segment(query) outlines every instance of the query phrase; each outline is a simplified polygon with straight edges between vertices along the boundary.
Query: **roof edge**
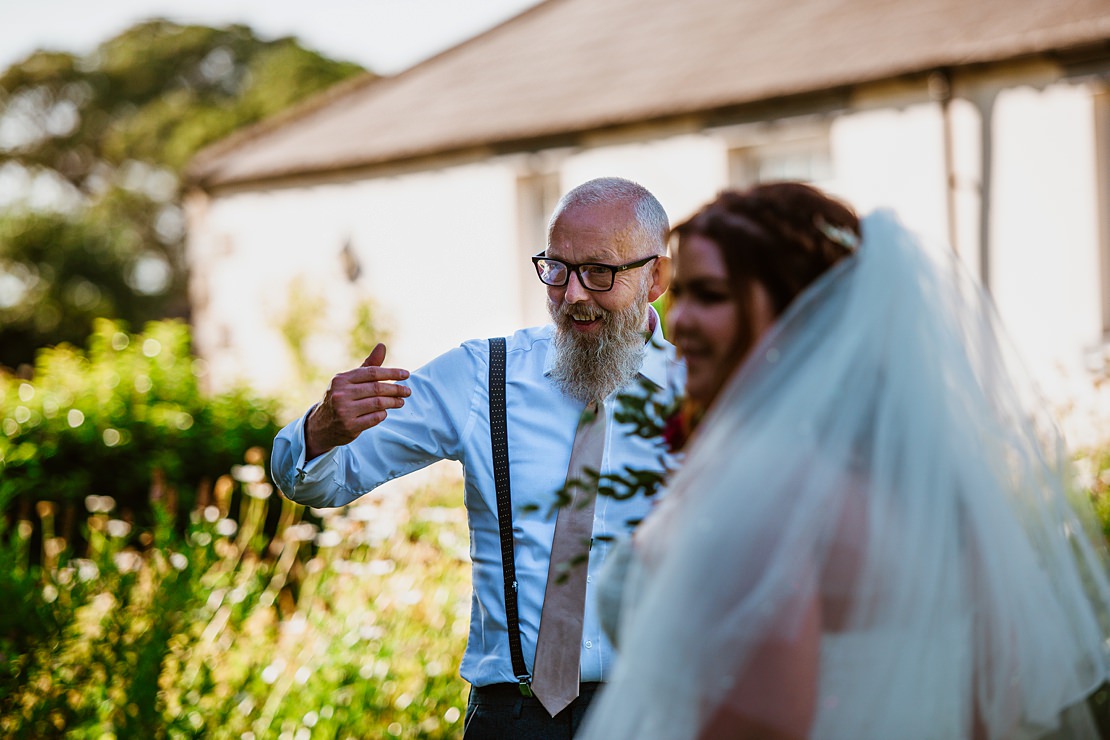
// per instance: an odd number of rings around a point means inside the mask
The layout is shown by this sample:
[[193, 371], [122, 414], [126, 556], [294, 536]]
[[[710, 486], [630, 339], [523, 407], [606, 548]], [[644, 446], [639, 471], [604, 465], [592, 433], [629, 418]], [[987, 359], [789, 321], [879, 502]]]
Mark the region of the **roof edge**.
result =
[[[309, 114], [327, 104], [364, 86], [344, 82], [322, 93], [310, 110], [295, 110], [285, 117], [275, 116], [202, 150], [201, 154], [212, 153], [188, 169], [194, 175], [186, 184], [205, 189], [220, 189], [245, 183], [260, 183], [302, 177], [314, 177], [322, 173], [372, 169], [393, 163], [407, 163], [432, 157], [447, 156], [481, 147], [496, 151], [525, 151], [545, 142], [574, 140], [589, 132], [611, 130], [638, 123], [659, 124], [696, 114], [711, 116], [726, 112], [829, 94], [842, 90], [944, 70], [948, 73], [1041, 58], [1066, 67], [1070, 57], [1077, 55], [1085, 60], [1110, 58], [1109, 20], [1068, 43], [1050, 37], [1016, 49], [1014, 44], [992, 53], [965, 55], [961, 58], [935, 57], [866, 77], [823, 80], [814, 86], [774, 91], [754, 91], [748, 98], [727, 100], [703, 100], [697, 104], [660, 113], [647, 110], [627, 111], [622, 115], [581, 122], [566, 129], [522, 131], [497, 139], [441, 141], [435, 144], [332, 166], [326, 162], [276, 169], [266, 173], [221, 179], [218, 160], [220, 156], [284, 123]], [[523, 11], [486, 31], [423, 61], [394, 76], [374, 79], [379, 85], [400, 84], [409, 75], [428, 65], [439, 64], [462, 49], [564, 0], [546, 0]]]
[[340, 82], [328, 88], [298, 104], [265, 119], [235, 131], [203, 148], [194, 155], [184, 170], [183, 179], [186, 184], [203, 186], [205, 179], [218, 170], [218, 159], [239, 147], [262, 137], [279, 127], [307, 117], [327, 106], [372, 84], [391, 84], [401, 81], [429, 65], [442, 63], [442, 60], [519, 22], [523, 18], [564, 0], [543, 0], [500, 22], [480, 33], [424, 59], [394, 75], [378, 75], [370, 70], [351, 79]]
[[206, 173], [220, 157], [238, 147], [263, 136], [276, 128], [306, 117], [327, 106], [339, 99], [371, 85], [381, 83], [392, 78], [378, 75], [371, 70], [367, 70], [349, 79], [341, 81], [292, 106], [237, 130], [199, 150], [190, 160], [183, 171], [183, 180], [187, 183], [197, 182], [203, 179]]

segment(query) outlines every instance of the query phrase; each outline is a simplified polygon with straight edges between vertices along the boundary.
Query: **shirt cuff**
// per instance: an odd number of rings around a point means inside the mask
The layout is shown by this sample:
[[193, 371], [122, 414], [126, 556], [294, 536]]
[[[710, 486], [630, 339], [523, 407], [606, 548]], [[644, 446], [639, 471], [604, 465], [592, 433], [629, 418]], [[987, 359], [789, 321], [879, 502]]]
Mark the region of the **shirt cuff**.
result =
[[305, 425], [309, 416], [316, 407], [312, 406], [303, 416], [291, 422], [279, 432], [275, 439], [272, 457], [272, 472], [282, 491], [290, 499], [296, 501], [306, 492], [302, 490], [305, 486], [311, 487], [315, 484], [328, 480], [334, 473], [339, 448], [334, 448], [310, 461], [306, 461]]
[[334, 467], [334, 462], [338, 452], [338, 447], [334, 447], [309, 461], [306, 461], [307, 446], [306, 431], [307, 420], [318, 405], [314, 404], [305, 414], [296, 421], [294, 427], [290, 431], [297, 442], [295, 451], [296, 457], [295, 467], [297, 483], [314, 483], [325, 479]]

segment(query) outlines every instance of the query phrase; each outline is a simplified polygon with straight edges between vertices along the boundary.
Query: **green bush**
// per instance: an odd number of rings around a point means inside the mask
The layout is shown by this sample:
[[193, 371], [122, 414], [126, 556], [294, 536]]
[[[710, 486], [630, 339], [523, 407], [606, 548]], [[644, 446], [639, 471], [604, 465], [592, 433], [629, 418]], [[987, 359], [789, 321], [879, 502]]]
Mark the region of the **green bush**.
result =
[[101, 320], [85, 353], [66, 346], [39, 351], [33, 379], [0, 374], [0, 561], [0, 590], [7, 603], [0, 611], [0, 736], [96, 738], [457, 737], [467, 690], [456, 672], [467, 633], [470, 588], [465, 514], [459, 483], [426, 489], [409, 498], [369, 495], [349, 510], [309, 511], [276, 495], [263, 467], [276, 427], [273, 404], [240, 391], [209, 397], [199, 388], [204, 366], [190, 356], [188, 330], [177, 322], [152, 323], [138, 336]]
[[191, 357], [188, 327], [177, 321], [153, 322], [139, 335], [130, 335], [112, 321], [98, 319], [86, 353], [66, 345], [39, 351], [32, 380], [0, 373], [0, 509], [10, 511], [11, 502], [19, 498], [24, 518], [32, 502], [47, 500], [62, 504], [64, 534], [73, 535], [74, 511], [88, 495], [112, 495], [126, 517], [138, 517], [141, 523], [150, 524], [148, 497], [155, 481], [154, 495], [167, 497], [170, 511], [177, 496], [184, 511], [194, 505], [198, 491], [241, 459], [245, 450], [256, 445], [268, 448], [276, 431], [275, 404], [239, 391], [207, 397], [199, 389], [204, 363]]
[[[367, 496], [354, 510], [327, 512], [320, 525], [302, 521], [303, 507], [273, 495], [259, 465], [238, 466], [238, 482], [222, 478], [214, 503], [195, 511], [183, 536], [162, 515], [149, 533], [152, 544], [141, 551], [127, 546], [129, 531], [95, 500], [87, 524], [91, 536], [85, 558], [77, 558], [64, 546], [41, 566], [29, 566], [27, 529], [14, 531], [0, 550], [0, 584], [21, 609], [0, 617], [0, 737], [270, 738], [454, 737], [460, 733], [466, 687], [456, 672], [468, 629], [469, 583], [465, 514], [459, 485], [431, 487], [407, 498]], [[272, 506], [279, 510], [277, 530], [271, 537], [262, 528]], [[49, 531], [50, 506], [39, 509]]]

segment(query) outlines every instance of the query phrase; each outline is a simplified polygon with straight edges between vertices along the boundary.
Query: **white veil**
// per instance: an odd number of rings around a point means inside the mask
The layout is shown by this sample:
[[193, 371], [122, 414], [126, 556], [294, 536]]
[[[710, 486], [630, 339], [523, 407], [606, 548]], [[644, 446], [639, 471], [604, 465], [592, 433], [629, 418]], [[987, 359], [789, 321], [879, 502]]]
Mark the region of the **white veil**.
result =
[[[878, 212], [863, 220], [863, 245], [798, 298], [751, 354], [704, 421], [668, 494], [636, 536], [638, 561], [625, 586], [618, 667], [585, 721], [586, 738], [684, 738], [706, 733], [722, 709], [784, 733], [807, 711], [804, 735], [836, 738], [956, 738], [977, 737], [1079, 736], [1092, 729], [1081, 702], [1110, 674], [1105, 638], [1110, 634], [1110, 595], [1103, 541], [1081, 492], [1072, 490], [1069, 458], [1053, 423], [1012, 358], [990, 301], [952, 258], [932, 258], [890, 212]], [[737, 697], [737, 685], [750, 685], [767, 644], [802, 645], [815, 604], [820, 613], [812, 681], [803, 672], [776, 689], [772, 675], [754, 698]]]

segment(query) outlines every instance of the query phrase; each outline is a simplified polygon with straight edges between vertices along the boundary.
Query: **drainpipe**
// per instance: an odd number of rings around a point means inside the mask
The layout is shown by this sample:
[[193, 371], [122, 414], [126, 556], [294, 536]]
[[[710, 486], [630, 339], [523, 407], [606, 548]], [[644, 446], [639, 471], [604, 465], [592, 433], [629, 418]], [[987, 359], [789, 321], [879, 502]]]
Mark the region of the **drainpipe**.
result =
[[990, 293], [992, 284], [991, 239], [991, 227], [993, 152], [993, 116], [997, 91], [989, 90], [976, 95], [974, 101], [980, 113], [980, 153], [979, 232], [980, 282], [986, 291]]
[[928, 88], [930, 97], [939, 103], [942, 119], [942, 140], [944, 163], [945, 193], [948, 242], [951, 249], [957, 252], [956, 203], [956, 191], [957, 185], [954, 160], [953, 125], [951, 118], [952, 82], [950, 72], [945, 68], [931, 73], [928, 78]]

